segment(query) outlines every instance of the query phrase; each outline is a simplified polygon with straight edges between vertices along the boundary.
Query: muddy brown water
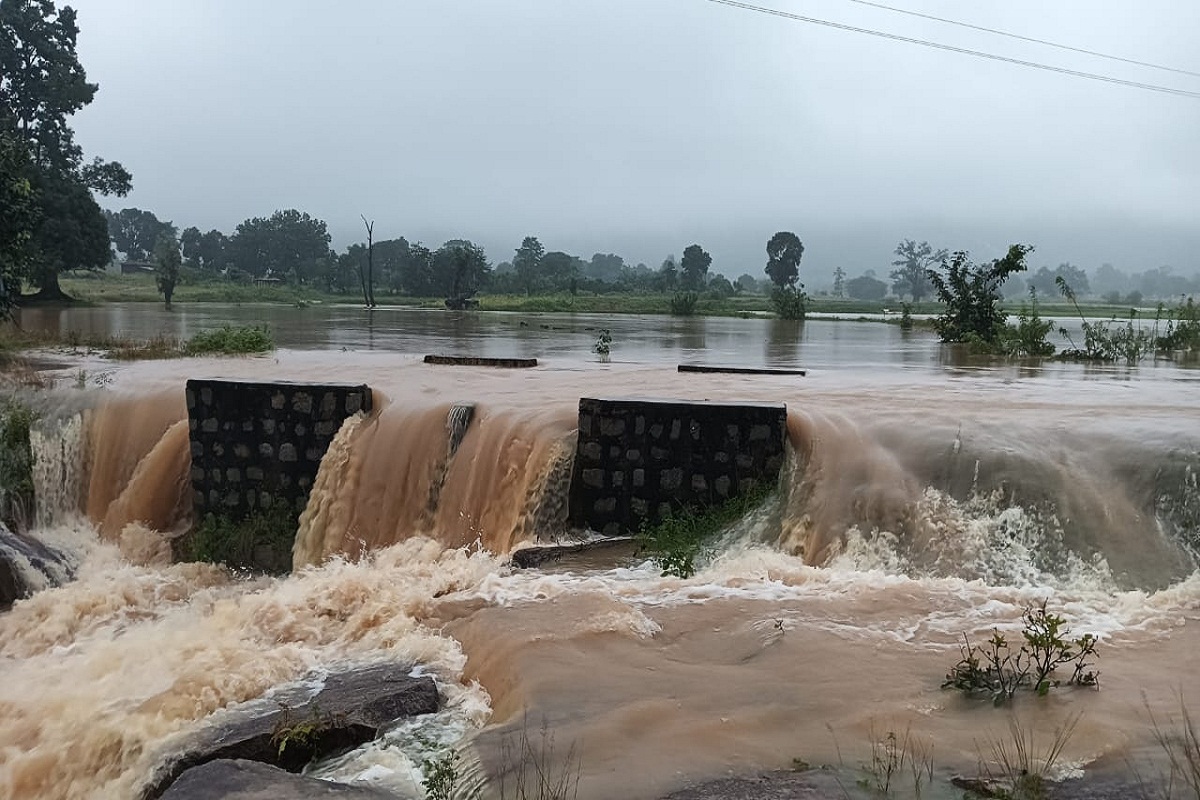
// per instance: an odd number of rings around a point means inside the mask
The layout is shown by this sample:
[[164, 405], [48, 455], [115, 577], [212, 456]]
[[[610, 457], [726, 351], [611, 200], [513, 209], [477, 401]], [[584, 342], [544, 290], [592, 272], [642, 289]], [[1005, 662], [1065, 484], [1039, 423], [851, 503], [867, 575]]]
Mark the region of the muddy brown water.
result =
[[[284, 349], [269, 357], [118, 364], [86, 360], [62, 368], [63, 387], [41, 400], [49, 417], [75, 421], [43, 438], [38, 537], [78, 554], [77, 580], [18, 603], [0, 622], [0, 797], [128, 797], [160, 755], [208, 714], [340, 663], [402, 658], [426, 665], [449, 697], [449, 709], [420, 734], [462, 746], [474, 777], [514, 769], [504, 744], [522, 729], [552, 764], [577, 767], [580, 798], [657, 797], [709, 778], [790, 767], [793, 759], [857, 769], [887, 732], [906, 732], [932, 754], [939, 775], [975, 771], [1014, 719], [1040, 743], [1081, 713], [1059, 768], [1069, 775], [1091, 764], [1161, 766], [1150, 715], [1164, 725], [1190, 695], [1189, 668], [1200, 647], [1200, 578], [1196, 573], [1200, 420], [1196, 371], [1165, 364], [1097, 369], [1068, 364], [980, 363], [948, 355], [930, 336], [882, 324], [812, 321], [785, 336], [775, 321], [377, 312], [366, 327], [360, 309], [295, 309], [269, 312]], [[512, 571], [504, 554], [535, 540], [565, 500], [552, 466], [571, 451], [577, 398], [586, 395], [787, 402], [794, 459], [775, 504], [733, 530], [695, 578], [663, 578], [653, 564], [629, 554]], [[297, 538], [297, 573], [281, 580], [232, 576], [212, 566], [165, 564], [164, 539], [188, 524], [187, 446], [181, 386], [188, 377], [343, 380], [370, 383], [380, 401], [373, 415], [344, 430], [325, 461]], [[1019, 629], [1022, 608], [1044, 600], [1078, 631], [1100, 635], [1100, 690], [1062, 688], [999, 710], [940, 689], [961, 638]], [[378, 745], [317, 768], [316, 773], [416, 796], [417, 732], [405, 729]], [[672, 367], [681, 360], [806, 367], [809, 377], [678, 375]], [[424, 365], [420, 356], [437, 351], [540, 358], [541, 367], [518, 371]], [[448, 409], [474, 402], [477, 414], [448, 470], [434, 469], [446, 451]], [[109, 332], [161, 333], [131, 308], [81, 309]], [[180, 335], [196, 326], [269, 313], [243, 307], [170, 318]], [[605, 363], [588, 351], [598, 326], [613, 330], [613, 358]], [[74, 389], [70, 377], [79, 367], [109, 374], [102, 388]]]

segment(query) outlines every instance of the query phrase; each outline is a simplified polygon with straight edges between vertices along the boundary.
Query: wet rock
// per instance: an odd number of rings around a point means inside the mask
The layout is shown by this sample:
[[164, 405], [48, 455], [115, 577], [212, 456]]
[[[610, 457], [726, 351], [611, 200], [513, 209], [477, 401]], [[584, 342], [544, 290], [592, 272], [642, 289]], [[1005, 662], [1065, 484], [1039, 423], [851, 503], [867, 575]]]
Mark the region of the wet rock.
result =
[[635, 557], [638, 547], [637, 541], [630, 537], [610, 537], [578, 543], [549, 545], [523, 548], [513, 552], [509, 563], [516, 568], [535, 568], [551, 564], [577, 567], [602, 565], [607, 566], [624, 562]]
[[662, 800], [857, 800], [879, 796], [868, 793], [851, 778], [844, 776], [839, 777], [837, 772], [815, 769], [801, 772], [774, 772], [751, 776], [734, 777], [711, 781], [677, 791]]
[[14, 533], [0, 521], [0, 611], [8, 610], [14, 602], [42, 589], [63, 584], [73, 577], [70, 561], [66, 556], [30, 537]]
[[166, 800], [308, 800], [312, 798], [344, 798], [348, 800], [376, 800], [393, 796], [373, 789], [353, 786], [294, 775], [278, 768], [248, 760], [215, 760], [188, 770], [161, 796]]
[[429, 677], [412, 677], [409, 664], [382, 664], [360, 668], [325, 678], [323, 687], [314, 694], [310, 684], [301, 683], [270, 698], [254, 701], [214, 716], [210, 725], [196, 732], [165, 757], [139, 794], [145, 800], [159, 797], [184, 771], [215, 760], [241, 759], [266, 763], [290, 772], [298, 772], [311, 761], [356, 747], [375, 738], [397, 719], [438, 711], [440, 701], [436, 687]]

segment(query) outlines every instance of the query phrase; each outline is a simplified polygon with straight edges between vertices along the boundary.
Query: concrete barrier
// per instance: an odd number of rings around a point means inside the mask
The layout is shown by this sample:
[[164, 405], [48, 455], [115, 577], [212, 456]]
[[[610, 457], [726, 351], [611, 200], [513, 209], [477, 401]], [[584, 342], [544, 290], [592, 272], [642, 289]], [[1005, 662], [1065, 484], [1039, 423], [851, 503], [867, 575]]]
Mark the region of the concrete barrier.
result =
[[636, 534], [645, 522], [656, 523], [666, 514], [712, 507], [776, 482], [786, 456], [786, 406], [782, 404], [701, 402], [583, 398], [579, 405], [579, 432], [570, 492], [569, 515], [571, 524], [610, 536]]
[[256, 511], [267, 511], [281, 504], [302, 512], [327, 447], [347, 417], [372, 408], [372, 392], [366, 385], [233, 382], [216, 380], [188, 380], [186, 390], [192, 461], [191, 476], [196, 519], [210, 513], [237, 521]]

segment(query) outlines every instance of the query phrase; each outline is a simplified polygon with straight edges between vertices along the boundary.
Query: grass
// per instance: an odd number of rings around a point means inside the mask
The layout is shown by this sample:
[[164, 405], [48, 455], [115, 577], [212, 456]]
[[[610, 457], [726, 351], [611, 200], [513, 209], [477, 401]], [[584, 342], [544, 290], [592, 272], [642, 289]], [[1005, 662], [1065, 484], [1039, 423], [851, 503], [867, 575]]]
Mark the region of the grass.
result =
[[576, 743], [572, 743], [561, 757], [561, 764], [556, 756], [557, 748], [554, 734], [543, 721], [537, 742], [530, 739], [527, 719], [520, 730], [506, 734], [501, 741], [501, 771], [497, 780], [500, 800], [574, 800], [578, 795], [578, 786], [582, 765], [581, 758]]
[[175, 549], [178, 560], [223, 564], [229, 568], [280, 574], [290, 571], [298, 514], [280, 501], [267, 510], [258, 511], [240, 520], [208, 513], [191, 532], [176, 540]]
[[[1166, 758], [1167, 772], [1159, 782], [1162, 800], [1200, 800], [1200, 732], [1181, 694], [1179, 700], [1179, 718], [1168, 719], [1165, 728], [1147, 707], [1156, 743]], [[1150, 797], [1160, 794], [1147, 792]]]
[[770, 488], [760, 488], [746, 494], [740, 495], [718, 506], [700, 510], [685, 509], [676, 514], [669, 514], [654, 524], [644, 523], [638, 538], [642, 549], [650, 555], [662, 571], [662, 575], [688, 578], [695, 574], [697, 560], [711, 540], [764, 502], [771, 493]]
[[1049, 796], [1050, 775], [1061, 757], [1066, 745], [1073, 735], [1082, 715], [1076, 714], [1055, 730], [1049, 742], [1039, 746], [1034, 729], [1023, 726], [1015, 716], [1009, 720], [1009, 734], [1007, 739], [991, 738], [988, 747], [991, 757], [986, 759], [981, 756], [981, 772], [988, 788], [988, 794], [968, 793], [967, 797], [984, 796], [1010, 800], [1046, 800]]
[[234, 327], [226, 325], [214, 330], [200, 332], [185, 341], [162, 335], [143, 340], [124, 336], [88, 335], [73, 330], [60, 334], [43, 331], [25, 331], [8, 325], [0, 329], [0, 367], [18, 369], [22, 362], [20, 353], [25, 350], [44, 348], [63, 348], [77, 351], [100, 352], [111, 359], [123, 361], [164, 359], [203, 355], [240, 355], [264, 353], [274, 350], [275, 344], [267, 325]]
[[217, 329], [198, 333], [188, 340], [184, 348], [186, 355], [229, 354], [251, 354], [269, 352], [275, 349], [274, 341], [267, 326], [250, 326], [234, 327], [226, 325]]

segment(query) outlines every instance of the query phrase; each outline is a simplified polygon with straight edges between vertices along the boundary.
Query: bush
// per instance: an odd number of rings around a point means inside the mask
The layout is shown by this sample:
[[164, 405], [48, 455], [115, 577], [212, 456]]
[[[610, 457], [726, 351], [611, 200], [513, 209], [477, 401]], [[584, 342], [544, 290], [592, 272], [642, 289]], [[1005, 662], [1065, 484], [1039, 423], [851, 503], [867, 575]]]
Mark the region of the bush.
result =
[[198, 333], [188, 340], [185, 347], [188, 354], [196, 355], [207, 354], [247, 354], [268, 352], [275, 349], [275, 343], [267, 326], [244, 326], [235, 328], [227, 325], [217, 329]]
[[688, 578], [695, 574], [697, 558], [703, 553], [707, 544], [718, 534], [762, 504], [770, 493], [768, 489], [760, 489], [734, 498], [720, 505], [700, 511], [685, 509], [677, 514], [667, 514], [655, 525], [644, 522], [638, 540], [643, 549], [650, 554], [665, 576]]
[[270, 509], [257, 511], [240, 520], [209, 514], [188, 534], [177, 541], [176, 554], [180, 560], [223, 564], [229, 568], [281, 574], [290, 571], [292, 560], [292, 550], [298, 526], [298, 514], [281, 502], [276, 502]]
[[1023, 304], [1018, 315], [1018, 324], [1014, 326], [1006, 322], [999, 333], [995, 346], [997, 351], [1009, 356], [1018, 357], [1043, 357], [1053, 355], [1056, 347], [1045, 338], [1054, 327], [1051, 321], [1041, 319], [1037, 307], [1035, 290], [1030, 290], [1031, 305], [1027, 307]]
[[1072, 359], [1110, 361], [1124, 360], [1128, 364], [1135, 364], [1152, 352], [1157, 336], [1140, 325], [1134, 326], [1133, 322], [1138, 312], [1134, 309], [1130, 309], [1130, 317], [1124, 326], [1119, 325], [1116, 320], [1095, 322], [1087, 320], [1078, 304], [1075, 293], [1062, 276], [1057, 276], [1056, 283], [1063, 295], [1072, 303], [1080, 319], [1083, 332], [1083, 347], [1079, 348], [1066, 329], [1060, 327], [1059, 332], [1071, 344], [1071, 349], [1063, 351], [1062, 357]]
[[946, 306], [946, 311], [935, 320], [934, 326], [942, 342], [974, 342], [994, 351], [998, 350], [998, 341], [1005, 333], [1005, 315], [1002, 308], [1000, 288], [1013, 273], [1026, 271], [1025, 256], [1034, 249], [1029, 245], [1013, 244], [1005, 256], [986, 265], [973, 265], [965, 251], [955, 252], [949, 265], [943, 265], [946, 275], [934, 270], [926, 270], [939, 300]]
[[670, 303], [670, 314], [677, 316], [691, 316], [695, 314], [697, 303], [699, 299], [697, 292], [687, 291], [689, 292], [676, 292], [672, 297]]
[[1025, 687], [1044, 695], [1060, 682], [1051, 678], [1058, 666], [1073, 665], [1073, 671], [1067, 685], [1098, 686], [1098, 672], [1091, 668], [1097, 655], [1095, 651], [1097, 640], [1091, 633], [1072, 640], [1063, 617], [1048, 613], [1044, 600], [1040, 605], [1028, 607], [1023, 612], [1022, 644], [1015, 651], [1004, 636], [995, 630], [991, 638], [982, 646], [972, 645], [965, 635], [960, 650], [960, 658], [947, 675], [942, 687], [957, 689], [970, 696], [987, 695], [997, 706], [1012, 699], [1020, 688]]
[[1200, 350], [1200, 307], [1190, 296], [1177, 307], [1169, 309], [1159, 308], [1159, 316], [1165, 316], [1167, 322], [1165, 335], [1156, 338], [1155, 347], [1159, 352], [1191, 352]]
[[771, 301], [777, 315], [780, 319], [797, 320], [803, 320], [806, 315], [806, 308], [807, 296], [803, 290], [802, 286], [786, 286], [774, 288], [771, 293]]
[[28, 407], [13, 398], [0, 400], [0, 521], [15, 530], [22, 530], [31, 522], [34, 508], [33, 461], [30, 440], [30, 430], [38, 416]]

